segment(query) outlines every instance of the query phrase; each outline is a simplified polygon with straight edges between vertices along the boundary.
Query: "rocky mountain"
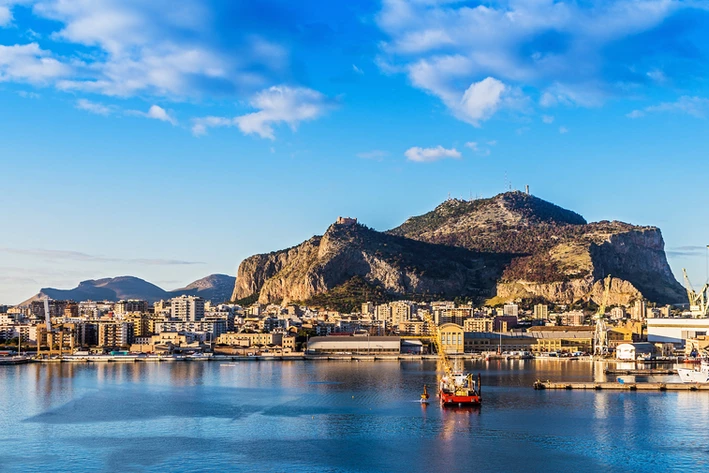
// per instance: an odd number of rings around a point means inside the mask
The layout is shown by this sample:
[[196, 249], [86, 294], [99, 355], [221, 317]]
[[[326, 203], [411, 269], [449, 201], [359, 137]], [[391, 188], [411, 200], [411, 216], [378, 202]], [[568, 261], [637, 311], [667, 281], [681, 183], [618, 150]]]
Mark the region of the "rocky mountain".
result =
[[472, 201], [448, 200], [429, 213], [409, 219], [389, 233], [418, 240], [482, 251], [516, 255], [498, 282], [496, 301], [504, 301], [536, 298], [552, 302], [569, 303], [584, 299], [601, 300], [603, 278], [609, 274], [613, 277], [609, 303], [626, 305], [635, 299], [643, 297], [655, 302], [668, 303], [685, 301], [685, 292], [672, 274], [664, 252], [664, 242], [659, 228], [607, 221], [588, 223], [579, 215], [538, 198], [521, 192], [509, 192], [492, 198]]
[[589, 299], [600, 302], [603, 289], [602, 278], [612, 274], [610, 303], [627, 305], [639, 297], [662, 303], [682, 302], [686, 295], [672, 274], [665, 256], [663, 240], [659, 228], [636, 226], [620, 222], [587, 223], [581, 215], [525, 193], [509, 192], [491, 198], [471, 201], [448, 200], [426, 214], [412, 218], [384, 234], [356, 224], [334, 224], [326, 232], [289, 249], [249, 257], [240, 264], [232, 299], [266, 303], [315, 300], [327, 305], [329, 294], [341, 299], [349, 293], [351, 306], [378, 294], [392, 298], [470, 297], [494, 303], [516, 300], [534, 300], [566, 304]]
[[196, 281], [183, 288], [170, 291], [171, 297], [179, 296], [184, 294], [188, 295], [199, 296], [214, 303], [221, 303], [230, 300], [235, 284], [236, 277], [221, 274], [213, 274]]
[[[275, 302], [305, 302], [344, 285], [357, 286], [364, 300], [379, 292], [398, 298], [426, 295], [430, 297], [448, 297], [465, 296], [484, 299], [494, 295], [495, 284], [510, 259], [507, 255], [500, 255], [423, 242], [375, 231], [359, 224], [332, 224], [323, 236], [315, 236], [297, 246], [285, 250], [252, 256], [243, 261], [239, 267], [232, 300], [252, 298], [264, 303]], [[351, 300], [352, 305], [363, 301]]]
[[197, 295], [215, 303], [228, 301], [235, 283], [235, 277], [219, 274], [214, 274], [194, 282], [183, 288], [172, 291], [167, 291], [151, 283], [139, 278], [131, 276], [125, 276], [83, 281], [76, 288], [66, 290], [51, 288], [42, 288], [38, 294], [21, 304], [24, 305], [30, 302], [47, 296], [55, 300], [72, 300], [77, 301], [88, 300], [101, 301], [105, 300], [112, 301], [131, 299], [139, 299], [151, 302], [163, 299], [167, 299], [185, 294], [190, 295]]

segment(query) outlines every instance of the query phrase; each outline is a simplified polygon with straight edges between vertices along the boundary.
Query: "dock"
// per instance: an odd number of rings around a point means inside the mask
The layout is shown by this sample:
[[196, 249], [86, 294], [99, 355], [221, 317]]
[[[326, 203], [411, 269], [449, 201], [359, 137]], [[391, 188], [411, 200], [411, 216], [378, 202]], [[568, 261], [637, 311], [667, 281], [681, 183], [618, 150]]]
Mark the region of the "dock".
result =
[[677, 374], [677, 371], [673, 369], [618, 369], [608, 368], [604, 370], [604, 374], [617, 375], [638, 375], [642, 376], [661, 375], [673, 375]]
[[610, 382], [566, 382], [536, 381], [533, 386], [535, 390], [595, 390], [638, 391], [705, 391], [709, 392], [709, 384], [685, 383], [632, 383]]

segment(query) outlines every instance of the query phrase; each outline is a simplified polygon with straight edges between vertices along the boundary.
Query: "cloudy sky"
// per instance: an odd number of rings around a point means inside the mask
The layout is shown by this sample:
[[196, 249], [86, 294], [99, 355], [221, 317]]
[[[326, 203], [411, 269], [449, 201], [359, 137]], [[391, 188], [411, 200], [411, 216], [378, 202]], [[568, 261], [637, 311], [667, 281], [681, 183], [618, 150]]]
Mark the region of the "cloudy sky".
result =
[[170, 290], [213, 272], [235, 274], [239, 261], [248, 255], [293, 245], [324, 229], [339, 215], [351, 215], [381, 231], [434, 207], [447, 197], [487, 196], [529, 184], [533, 194], [579, 212], [589, 220], [615, 219], [662, 228], [675, 276], [686, 266], [697, 286], [706, 278], [708, 180], [709, 48], [707, 2], [690, 0], [507, 0], [479, 2], [433, 0], [334, 2], [319, 1], [75, 0], [0, 0], [0, 302], [18, 303], [44, 287], [73, 287], [79, 280], [127, 274], [142, 277]]

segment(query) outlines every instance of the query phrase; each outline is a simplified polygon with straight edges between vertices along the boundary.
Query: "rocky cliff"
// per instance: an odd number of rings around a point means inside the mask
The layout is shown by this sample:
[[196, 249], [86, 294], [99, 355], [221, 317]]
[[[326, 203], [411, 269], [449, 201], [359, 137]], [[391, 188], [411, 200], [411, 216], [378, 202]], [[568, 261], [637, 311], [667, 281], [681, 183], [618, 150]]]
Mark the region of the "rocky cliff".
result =
[[323, 236], [316, 236], [295, 247], [273, 253], [251, 256], [240, 264], [232, 300], [239, 300], [257, 296], [260, 303], [306, 301], [356, 280], [364, 283], [371, 292], [380, 290], [394, 297], [409, 297], [425, 295], [432, 297], [450, 297], [465, 296], [479, 299], [494, 296], [495, 285], [510, 260], [509, 256], [475, 251], [423, 242], [375, 231], [360, 225], [344, 225], [332, 224]]
[[389, 233], [423, 241], [462, 247], [474, 250], [511, 254], [515, 256], [497, 284], [497, 296], [493, 302], [526, 299], [536, 299], [562, 303], [591, 299], [598, 303], [601, 299], [603, 276], [610, 274], [614, 277], [610, 292], [610, 304], [627, 304], [641, 297], [660, 303], [682, 302], [685, 298], [684, 291], [672, 274], [664, 252], [664, 243], [659, 228], [636, 226], [620, 222], [604, 222], [587, 223], [580, 215], [530, 195], [519, 192], [510, 192], [487, 199], [471, 201], [449, 200], [427, 214], [409, 219]]

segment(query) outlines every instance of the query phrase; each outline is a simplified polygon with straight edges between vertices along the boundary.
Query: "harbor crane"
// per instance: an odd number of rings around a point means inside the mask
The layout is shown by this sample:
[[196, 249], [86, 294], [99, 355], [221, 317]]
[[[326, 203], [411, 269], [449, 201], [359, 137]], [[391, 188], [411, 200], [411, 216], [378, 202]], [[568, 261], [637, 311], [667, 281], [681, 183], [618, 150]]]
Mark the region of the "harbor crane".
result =
[[[45, 296], [43, 301], [44, 303], [45, 323], [46, 329], [46, 337], [48, 353], [51, 356], [54, 343], [58, 340], [59, 357], [61, 358], [63, 354], [64, 334], [64, 325], [60, 323], [58, 327], [52, 327], [50, 308], [49, 305], [49, 297]], [[41, 339], [38, 335], [37, 340], [37, 356], [41, 356], [41, 351], [40, 347], [41, 343]]]
[[683, 272], [684, 280], [690, 306], [690, 311], [693, 317], [709, 317], [709, 283], [705, 283], [701, 290], [699, 292], [695, 291], [688, 277], [686, 269], [683, 268]]
[[609, 274], [604, 280], [604, 289], [602, 297], [602, 300], [597, 313], [594, 317], [595, 323], [595, 327], [593, 349], [593, 356], [601, 358], [608, 354], [608, 343], [607, 326], [605, 320], [605, 311], [608, 300], [612, 278]]

